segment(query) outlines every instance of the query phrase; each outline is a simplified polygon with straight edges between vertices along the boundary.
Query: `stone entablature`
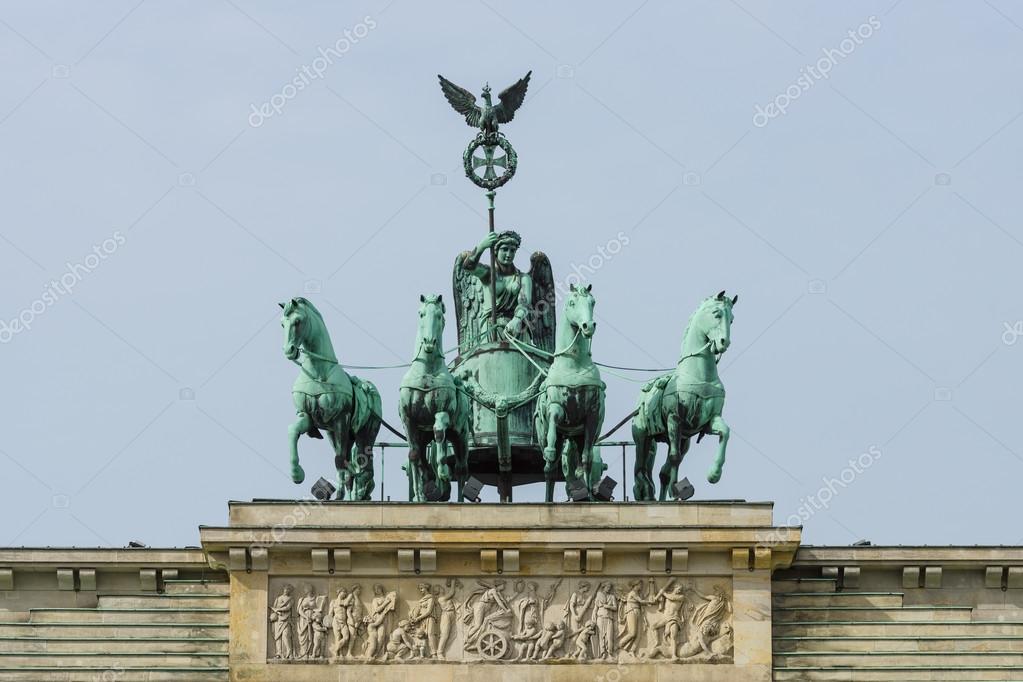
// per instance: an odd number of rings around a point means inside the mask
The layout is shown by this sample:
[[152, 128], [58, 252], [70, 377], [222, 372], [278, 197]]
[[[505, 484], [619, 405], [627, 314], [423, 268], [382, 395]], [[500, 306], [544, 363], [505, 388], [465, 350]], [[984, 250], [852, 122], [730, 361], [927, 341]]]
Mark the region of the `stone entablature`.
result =
[[229, 526], [201, 528], [202, 542], [214, 566], [229, 570], [232, 578], [232, 680], [336, 680], [339, 674], [371, 672], [376, 680], [406, 680], [410, 665], [431, 670], [429, 679], [447, 679], [469, 662], [475, 676], [518, 674], [543, 678], [557, 669], [562, 679], [589, 679], [625, 665], [642, 679], [759, 680], [770, 679], [771, 572], [790, 563], [799, 542], [800, 529], [773, 527], [770, 503], [448, 505], [259, 502], [231, 504]]
[[5, 611], [26, 613], [33, 608], [95, 604], [98, 592], [158, 592], [166, 580], [174, 580], [186, 574], [213, 574], [204, 552], [199, 549], [124, 548], [0, 548], [0, 593], [3, 597], [2, 607]]
[[[156, 673], [156, 657], [174, 656], [179, 670], [165, 679], [194, 679], [305, 682], [342, 679], [409, 680], [529, 679], [758, 680], [848, 679], [850, 668], [865, 680], [1023, 679], [1023, 547], [799, 546], [799, 528], [771, 527], [771, 505], [738, 503], [582, 505], [369, 505], [288, 501], [231, 504], [229, 526], [201, 529], [205, 549], [0, 549], [0, 650], [0, 679], [90, 680], [109, 666], [120, 665], [118, 680], [146, 680]], [[595, 593], [603, 590], [617, 602], [616, 618], [594, 618]], [[80, 656], [29, 656], [28, 647], [52, 647]], [[140, 655], [125, 667], [126, 650]]]

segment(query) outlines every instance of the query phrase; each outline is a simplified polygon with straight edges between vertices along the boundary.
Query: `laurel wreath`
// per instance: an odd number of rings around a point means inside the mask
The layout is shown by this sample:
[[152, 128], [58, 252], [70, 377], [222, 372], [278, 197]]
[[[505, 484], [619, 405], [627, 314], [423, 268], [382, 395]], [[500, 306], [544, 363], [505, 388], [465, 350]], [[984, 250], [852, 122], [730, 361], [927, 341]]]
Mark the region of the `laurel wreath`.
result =
[[[480, 188], [491, 190], [497, 189], [506, 183], [514, 176], [517, 165], [517, 154], [508, 139], [500, 134], [494, 135], [481, 133], [469, 144], [463, 155], [463, 164], [466, 177]], [[481, 177], [476, 174], [472, 164], [474, 152], [482, 146], [497, 146], [505, 152], [507, 164], [503, 174], [493, 179], [488, 179]]]

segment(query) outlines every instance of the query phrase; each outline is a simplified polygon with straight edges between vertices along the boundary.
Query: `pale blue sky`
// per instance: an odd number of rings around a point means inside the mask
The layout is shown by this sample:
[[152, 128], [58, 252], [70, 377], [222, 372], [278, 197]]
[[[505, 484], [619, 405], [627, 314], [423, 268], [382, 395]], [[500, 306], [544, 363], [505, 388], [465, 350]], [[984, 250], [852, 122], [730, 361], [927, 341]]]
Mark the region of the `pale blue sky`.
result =
[[[0, 255], [5, 284], [0, 296], [3, 431], [0, 435], [1, 545], [196, 544], [196, 525], [223, 523], [228, 499], [299, 496], [333, 464], [325, 441], [302, 441], [308, 483], [296, 488], [286, 476], [286, 428], [293, 416], [289, 389], [297, 370], [282, 356], [277, 301], [305, 292], [324, 312], [343, 363], [390, 365], [410, 360], [419, 293], [450, 293], [451, 258], [485, 231], [484, 198], [460, 173], [461, 152], [472, 133], [441, 98], [436, 73], [476, 91], [485, 80], [501, 89], [532, 68], [530, 96], [506, 132], [520, 153], [519, 175], [498, 197], [498, 225], [524, 234], [523, 251], [545, 250], [562, 278], [622, 232], [630, 243], [591, 275], [600, 323], [593, 352], [603, 363], [646, 366], [674, 364], [685, 319], [702, 298], [724, 288], [739, 294], [732, 348], [721, 363], [733, 436], [723, 482], [711, 487], [703, 478], [715, 445], [694, 446], [683, 466], [701, 497], [775, 500], [778, 522], [810, 506], [804, 539], [812, 543], [1021, 543], [1019, 489], [1023, 465], [1018, 377], [1023, 361], [1021, 206], [1023, 8], [1014, 2], [866, 1], [857, 3], [724, 1], [532, 2], [283, 2], [130, 0], [123, 2], [0, 2], [0, 181], [3, 191]], [[362, 37], [299, 92], [285, 91], [286, 84], [347, 32]], [[608, 426], [632, 409], [639, 386], [608, 375]], [[393, 424], [401, 370], [361, 373], [378, 385]], [[820, 488], [871, 447], [870, 466], [830, 494]], [[785, 114], [754, 120], [754, 114], [794, 86]], [[284, 91], [281, 110], [253, 127], [250, 112]], [[70, 265], [79, 265], [70, 294], [46, 290]], [[827, 52], [833, 57], [826, 80], [808, 72]], [[391, 457], [387, 492], [406, 487]], [[607, 453], [617, 479], [621, 459]], [[32, 328], [9, 327], [21, 315]], [[539, 486], [518, 496], [538, 500]]]

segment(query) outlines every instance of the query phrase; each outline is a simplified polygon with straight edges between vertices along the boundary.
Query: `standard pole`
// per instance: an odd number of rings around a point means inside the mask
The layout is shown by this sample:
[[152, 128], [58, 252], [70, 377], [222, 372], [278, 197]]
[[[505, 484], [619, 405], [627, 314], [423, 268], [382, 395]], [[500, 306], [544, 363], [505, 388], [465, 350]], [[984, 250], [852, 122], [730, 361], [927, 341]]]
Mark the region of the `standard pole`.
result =
[[[509, 436], [507, 430], [507, 415], [497, 415], [497, 452], [499, 465], [498, 482], [499, 501], [507, 503], [512, 502], [512, 481], [511, 472], [501, 470], [500, 463], [504, 460], [510, 461], [511, 456]], [[498, 275], [495, 244], [490, 250], [490, 267], [491, 327], [492, 341], [499, 340], [497, 328], [497, 316], [496, 312], [497, 298], [496, 280]], [[489, 233], [495, 233], [495, 209], [494, 202], [496, 194], [495, 190], [489, 190], [486, 194], [488, 201]]]
[[[496, 281], [497, 273], [496, 250], [495, 246], [491, 246], [490, 251], [490, 266], [491, 270], [490, 275], [491, 319], [491, 339], [494, 341], [498, 340], [497, 332], [496, 295]], [[495, 230], [495, 204], [494, 204], [496, 193], [493, 189], [485, 193], [488, 200], [489, 232], [494, 234]]]

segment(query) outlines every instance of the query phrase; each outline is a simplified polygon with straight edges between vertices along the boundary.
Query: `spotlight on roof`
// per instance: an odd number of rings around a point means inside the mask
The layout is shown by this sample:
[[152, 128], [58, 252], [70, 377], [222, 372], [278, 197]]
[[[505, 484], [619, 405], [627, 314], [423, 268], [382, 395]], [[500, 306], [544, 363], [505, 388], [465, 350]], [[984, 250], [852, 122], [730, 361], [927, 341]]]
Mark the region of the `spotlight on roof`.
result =
[[464, 500], [475, 502], [480, 502], [479, 496], [484, 484], [475, 477], [471, 477], [463, 484], [462, 491], [462, 496]]
[[613, 500], [613, 492], [618, 482], [609, 476], [604, 476], [598, 484], [593, 494], [597, 500], [608, 502]]
[[676, 501], [682, 502], [691, 498], [695, 493], [695, 489], [687, 477], [675, 483], [671, 490], [672, 494]]
[[335, 486], [325, 478], [321, 477], [316, 482], [311, 489], [314, 498], [320, 501], [326, 501], [330, 500], [336, 491]]
[[591, 498], [590, 492], [582, 479], [575, 479], [567, 482], [567, 490], [570, 500], [574, 502], [582, 502], [589, 501]]
[[442, 500], [442, 491], [435, 481], [430, 480], [425, 482], [424, 487], [424, 493], [425, 497], [428, 502], [436, 502]]

